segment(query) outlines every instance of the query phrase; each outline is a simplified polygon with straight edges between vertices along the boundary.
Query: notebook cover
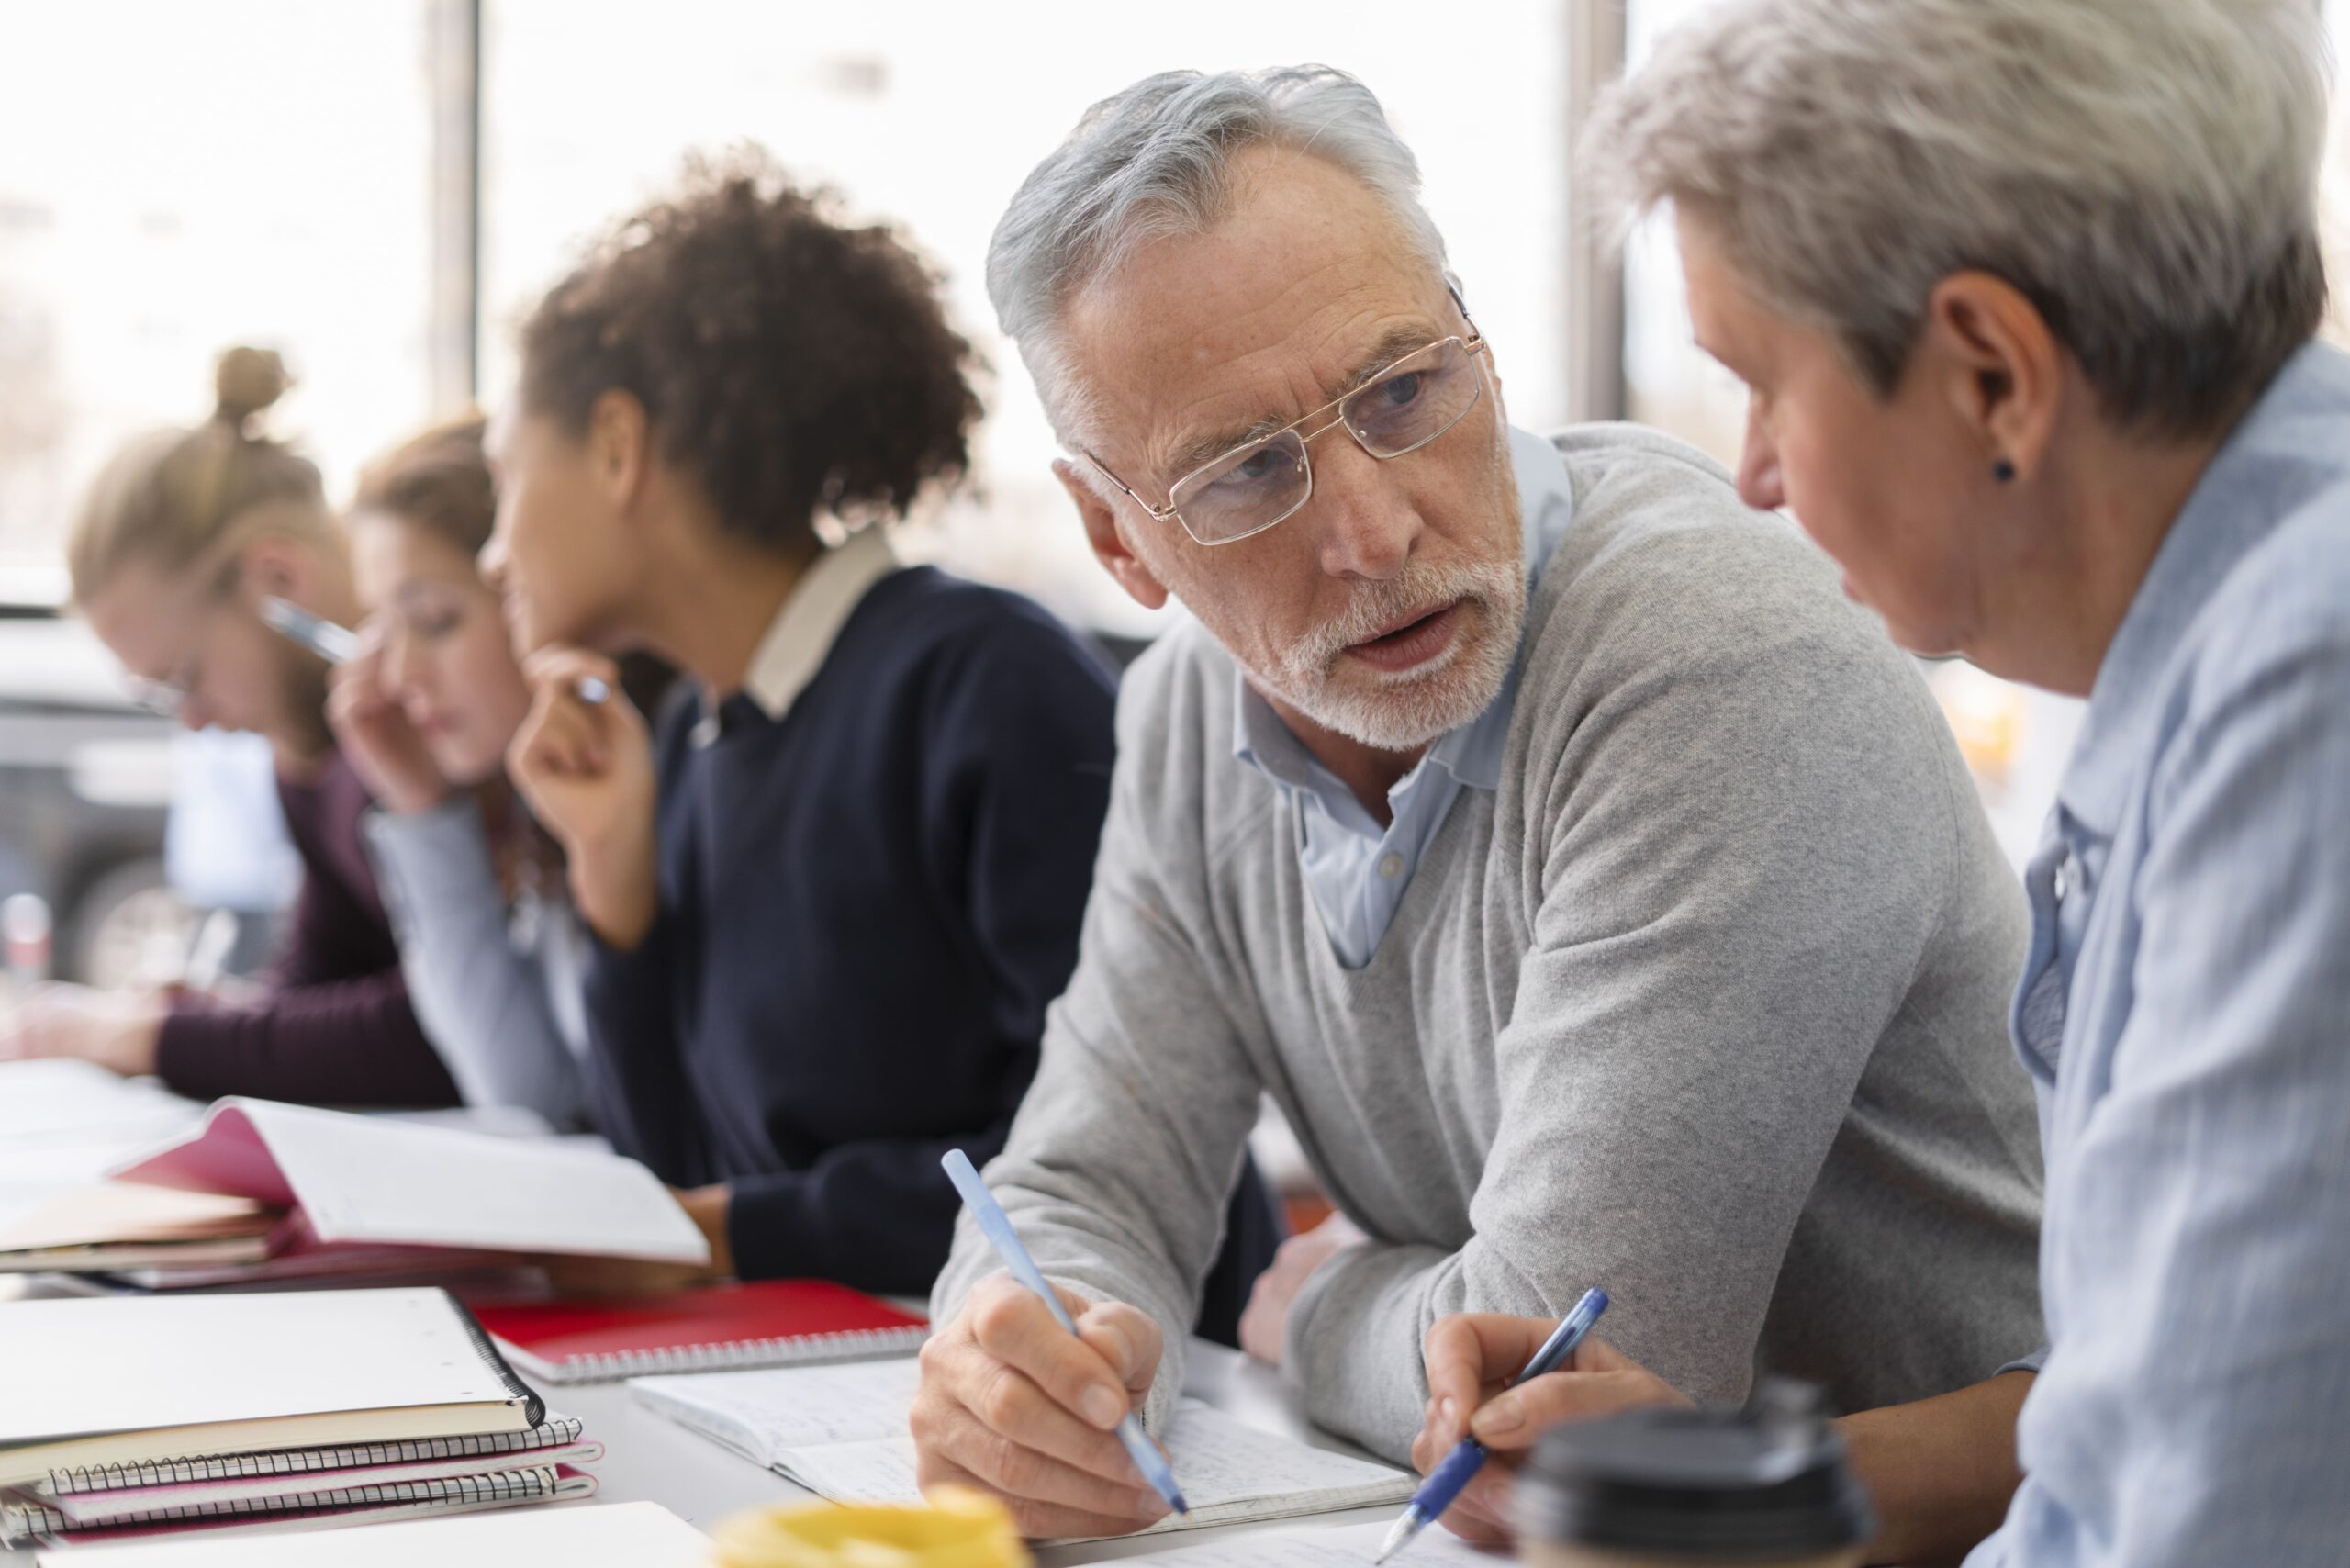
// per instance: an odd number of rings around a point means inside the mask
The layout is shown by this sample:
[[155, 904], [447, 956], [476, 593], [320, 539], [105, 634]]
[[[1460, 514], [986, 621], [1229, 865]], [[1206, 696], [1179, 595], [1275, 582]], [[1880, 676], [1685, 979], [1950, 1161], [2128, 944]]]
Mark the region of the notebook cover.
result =
[[13, 1536], [0, 1538], [0, 1545], [28, 1544], [52, 1551], [90, 1546], [220, 1535], [263, 1535], [352, 1526], [396, 1519], [520, 1506], [593, 1497], [599, 1486], [592, 1473], [560, 1465], [530, 1470], [481, 1473], [451, 1480], [426, 1481], [321, 1494], [303, 1506], [261, 1513], [196, 1514], [179, 1519], [76, 1529], [49, 1507], [14, 1523]]
[[763, 1358], [784, 1361], [826, 1348], [878, 1354], [914, 1348], [927, 1328], [927, 1320], [831, 1281], [794, 1280], [719, 1285], [651, 1296], [475, 1305], [476, 1320], [534, 1371], [566, 1380], [633, 1375], [637, 1372], [696, 1361], [712, 1365], [755, 1365]]
[[63, 1528], [84, 1529], [162, 1516], [235, 1515], [285, 1510], [320, 1494], [347, 1494], [409, 1483], [458, 1480], [503, 1471], [550, 1466], [585, 1467], [602, 1459], [602, 1443], [582, 1439], [494, 1453], [462, 1454], [240, 1480], [221, 1480], [61, 1495], [28, 1495], [68, 1522]]
[[401, 1441], [214, 1454], [194, 1454], [133, 1463], [53, 1472], [28, 1488], [40, 1500], [84, 1495], [108, 1495], [186, 1485], [260, 1481], [271, 1483], [337, 1470], [461, 1457], [482, 1460], [580, 1442], [585, 1424], [577, 1418], [550, 1415], [546, 1422], [527, 1430], [464, 1435]]

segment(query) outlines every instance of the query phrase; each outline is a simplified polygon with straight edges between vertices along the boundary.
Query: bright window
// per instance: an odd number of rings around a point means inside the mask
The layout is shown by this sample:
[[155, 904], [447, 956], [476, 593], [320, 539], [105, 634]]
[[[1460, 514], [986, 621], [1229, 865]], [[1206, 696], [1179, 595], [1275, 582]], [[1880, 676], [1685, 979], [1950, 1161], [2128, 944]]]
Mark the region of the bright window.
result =
[[427, 414], [423, 337], [428, 299], [430, 104], [424, 74], [425, 0], [81, 0], [10, 8], [0, 88], [0, 558], [53, 558], [81, 484], [118, 442], [157, 424], [194, 422], [209, 413], [210, 364], [218, 350], [240, 342], [282, 349], [299, 381], [274, 422], [303, 441], [337, 486], [371, 453]]

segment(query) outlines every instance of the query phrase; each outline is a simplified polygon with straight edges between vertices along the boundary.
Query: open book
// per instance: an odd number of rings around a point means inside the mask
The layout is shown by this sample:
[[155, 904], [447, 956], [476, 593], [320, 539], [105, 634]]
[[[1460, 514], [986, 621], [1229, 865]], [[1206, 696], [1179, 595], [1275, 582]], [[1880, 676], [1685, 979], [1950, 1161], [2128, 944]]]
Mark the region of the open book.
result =
[[199, 1128], [112, 1171], [118, 1181], [241, 1198], [290, 1211], [269, 1243], [272, 1255], [287, 1262], [372, 1249], [434, 1249], [445, 1254], [540, 1253], [618, 1257], [687, 1263], [708, 1262], [708, 1246], [698, 1227], [652, 1173], [637, 1162], [596, 1150], [232, 1097], [213, 1104]]
[[[833, 1501], [897, 1503], [921, 1500], [908, 1417], [919, 1378], [918, 1362], [907, 1360], [834, 1366], [638, 1379], [629, 1384], [639, 1401]], [[1163, 1438], [1192, 1514], [1162, 1520], [1146, 1533], [1301, 1516], [1409, 1500], [1417, 1478], [1399, 1470], [1314, 1448], [1251, 1428], [1195, 1400], [1180, 1401]]]

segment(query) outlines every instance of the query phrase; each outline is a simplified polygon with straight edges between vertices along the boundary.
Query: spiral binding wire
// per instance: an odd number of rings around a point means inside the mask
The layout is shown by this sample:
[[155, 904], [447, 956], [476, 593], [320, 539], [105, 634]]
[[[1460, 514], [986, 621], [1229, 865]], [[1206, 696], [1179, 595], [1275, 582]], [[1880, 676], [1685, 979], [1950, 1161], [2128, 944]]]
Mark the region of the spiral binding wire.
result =
[[184, 1456], [149, 1462], [52, 1470], [36, 1489], [55, 1496], [132, 1487], [250, 1478], [384, 1464], [498, 1455], [576, 1442], [584, 1428], [580, 1419], [558, 1417], [524, 1431], [419, 1439], [333, 1448], [290, 1450], [236, 1454]]
[[476, 1476], [405, 1481], [259, 1499], [245, 1499], [156, 1510], [108, 1520], [103, 1525], [78, 1527], [61, 1511], [32, 1503], [0, 1505], [0, 1542], [38, 1535], [73, 1535], [86, 1538], [118, 1528], [294, 1512], [408, 1504], [478, 1504], [540, 1500], [554, 1495], [562, 1481], [556, 1467], [543, 1466]]
[[609, 1382], [636, 1376], [877, 1359], [918, 1350], [929, 1334], [926, 1325], [882, 1329], [841, 1330], [833, 1333], [720, 1342], [691, 1347], [610, 1352], [572, 1357], [552, 1364], [545, 1376], [548, 1382], [567, 1383]]

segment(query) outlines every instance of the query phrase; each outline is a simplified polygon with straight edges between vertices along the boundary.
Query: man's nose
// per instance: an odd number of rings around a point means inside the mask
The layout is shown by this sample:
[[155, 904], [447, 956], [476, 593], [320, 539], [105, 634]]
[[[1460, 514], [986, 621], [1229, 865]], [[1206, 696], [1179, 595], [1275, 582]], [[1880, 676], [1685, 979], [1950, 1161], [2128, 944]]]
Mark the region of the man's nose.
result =
[[1341, 431], [1331, 431], [1314, 450], [1314, 512], [1322, 569], [1330, 576], [1383, 580], [1398, 575], [1408, 562], [1424, 526], [1393, 465], [1371, 456]]

